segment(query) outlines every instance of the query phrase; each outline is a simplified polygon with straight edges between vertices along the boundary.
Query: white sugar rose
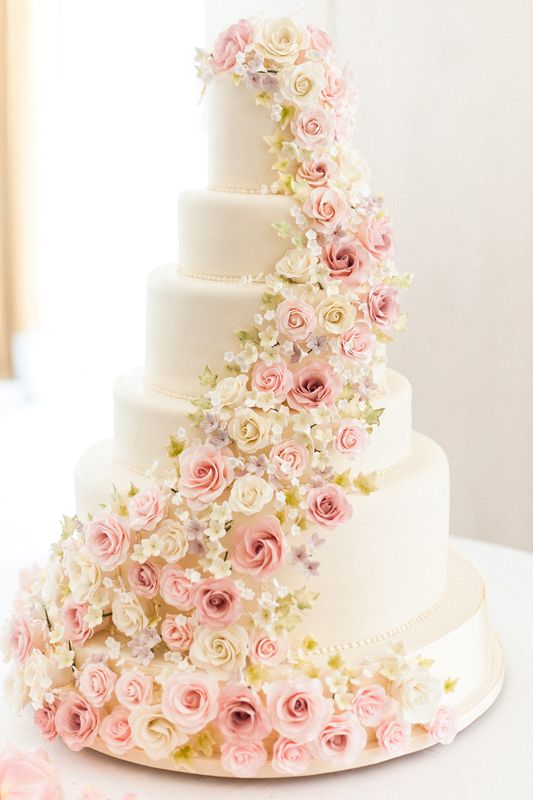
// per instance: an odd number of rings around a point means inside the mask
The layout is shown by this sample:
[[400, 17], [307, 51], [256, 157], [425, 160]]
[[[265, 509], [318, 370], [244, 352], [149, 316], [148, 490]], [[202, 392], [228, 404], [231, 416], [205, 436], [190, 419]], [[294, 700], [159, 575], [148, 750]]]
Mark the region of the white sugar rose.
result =
[[237, 411], [228, 426], [228, 431], [230, 436], [242, 452], [253, 453], [266, 447], [269, 443], [270, 423], [266, 418], [251, 409], [243, 408]]
[[193, 640], [189, 654], [191, 662], [196, 666], [206, 670], [214, 677], [221, 680], [227, 680], [235, 676], [238, 671], [244, 667], [248, 648], [248, 637], [245, 629], [238, 625], [232, 625], [225, 629], [219, 630], [212, 630], [204, 626], [200, 626], [195, 629]]
[[237, 407], [242, 405], [246, 395], [248, 379], [246, 375], [239, 375], [225, 378], [219, 382], [214, 390], [208, 393], [208, 397], [212, 400], [213, 405], [222, 407], [231, 408]]
[[259, 23], [255, 36], [255, 48], [270, 62], [281, 65], [291, 64], [295, 62], [299, 53], [308, 49], [310, 42], [309, 32], [299, 26], [288, 17], [274, 19], [268, 19]]
[[305, 62], [291, 67], [287, 67], [281, 72], [280, 79], [280, 90], [282, 95], [288, 102], [303, 108], [315, 105], [321, 92], [325, 85], [325, 72], [323, 64], [316, 62]]
[[336, 335], [345, 333], [353, 326], [355, 319], [355, 308], [343, 295], [339, 295], [326, 298], [319, 303], [316, 309], [317, 317], [319, 326], [325, 331]]
[[72, 676], [71, 668], [59, 668], [55, 661], [48, 657], [35, 648], [24, 663], [24, 683], [28, 691], [30, 701], [35, 709], [42, 708], [45, 702], [53, 702], [52, 690], [69, 684]]
[[186, 556], [188, 549], [188, 541], [186, 532], [181, 525], [177, 521], [167, 520], [159, 527], [157, 533], [160, 549], [159, 554], [167, 563], [175, 563]]
[[260, 512], [266, 504], [272, 500], [273, 494], [273, 488], [269, 483], [256, 475], [250, 474], [239, 478], [234, 482], [229, 499], [230, 508], [234, 511], [248, 515], [252, 515]]
[[65, 557], [64, 562], [64, 567], [72, 597], [79, 602], [85, 602], [90, 600], [100, 585], [101, 581], [101, 571], [97, 565], [88, 554], [79, 550], [68, 553]]
[[112, 620], [114, 625], [120, 632], [129, 637], [133, 637], [148, 625], [148, 620], [138, 599], [133, 594], [125, 593], [118, 596], [112, 603]]
[[424, 724], [429, 722], [434, 716], [439, 706], [442, 695], [441, 681], [421, 669], [413, 672], [392, 685], [392, 695], [399, 703], [399, 714], [404, 721], [413, 724]]
[[182, 733], [164, 716], [160, 705], [154, 706], [141, 706], [133, 710], [129, 717], [129, 723], [131, 728], [132, 738], [136, 746], [143, 750], [152, 760], [161, 760], [169, 757], [178, 746], [185, 743], [187, 737]]
[[286, 278], [297, 283], [305, 283], [309, 278], [311, 272], [317, 265], [318, 261], [316, 257], [311, 254], [307, 248], [299, 249], [295, 248], [288, 251], [281, 260], [276, 263], [276, 272]]

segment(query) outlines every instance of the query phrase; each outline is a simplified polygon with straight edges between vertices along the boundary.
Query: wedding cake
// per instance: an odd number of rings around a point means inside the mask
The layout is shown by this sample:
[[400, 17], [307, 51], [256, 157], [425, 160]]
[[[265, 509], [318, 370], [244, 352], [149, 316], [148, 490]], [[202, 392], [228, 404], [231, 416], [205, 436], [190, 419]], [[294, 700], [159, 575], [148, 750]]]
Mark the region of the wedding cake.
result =
[[351, 145], [354, 102], [351, 76], [337, 64], [331, 39], [323, 30], [284, 19], [240, 20], [221, 33], [210, 52], [198, 51], [197, 62], [208, 105], [209, 188], [179, 196], [179, 262], [157, 268], [148, 279], [145, 367], [120, 376], [115, 385], [115, 436], [84, 453], [76, 469], [77, 516], [66, 519], [45, 570], [25, 573], [6, 636], [13, 669], [8, 688], [21, 708], [30, 704], [45, 740], [58, 736], [74, 751], [87, 746], [136, 763], [205, 774], [262, 777], [314, 774], [370, 764], [452, 739], [456, 732], [477, 718], [497, 696], [504, 672], [501, 649], [487, 622], [484, 583], [476, 568], [448, 546], [448, 462], [438, 444], [411, 429], [411, 386], [405, 377], [387, 368], [386, 346], [406, 325], [398, 297], [411, 280], [394, 266], [391, 221], [382, 197], [370, 190], [367, 166]]

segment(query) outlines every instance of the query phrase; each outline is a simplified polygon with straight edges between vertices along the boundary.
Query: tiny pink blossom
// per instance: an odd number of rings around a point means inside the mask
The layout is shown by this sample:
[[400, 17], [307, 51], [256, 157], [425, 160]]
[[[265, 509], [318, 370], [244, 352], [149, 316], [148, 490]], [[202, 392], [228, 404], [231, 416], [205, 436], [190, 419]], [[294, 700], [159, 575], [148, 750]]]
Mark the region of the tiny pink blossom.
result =
[[279, 402], [285, 401], [288, 391], [292, 388], [293, 378], [291, 371], [289, 370], [285, 361], [282, 360], [269, 365], [264, 362], [258, 362], [254, 370], [252, 378], [252, 384], [258, 391], [265, 392], [272, 392], [275, 399]]
[[315, 330], [317, 323], [316, 315], [313, 306], [302, 300], [295, 298], [283, 300], [276, 309], [276, 322], [278, 330], [291, 341], [299, 342], [307, 340]]
[[34, 714], [34, 722], [39, 729], [43, 738], [49, 742], [54, 741], [57, 735], [55, 723], [56, 705], [52, 705], [45, 703], [42, 708], [37, 709]]
[[253, 662], [271, 667], [276, 667], [284, 661], [288, 654], [289, 648], [288, 641], [285, 637], [281, 636], [274, 638], [266, 632], [259, 631], [250, 642], [250, 657]]
[[241, 684], [230, 682], [225, 685], [221, 691], [219, 699], [219, 711], [217, 719], [217, 724], [220, 731], [225, 740], [233, 744], [244, 744], [264, 739], [271, 732], [271, 725], [266, 711], [257, 693], [250, 688]]
[[370, 275], [370, 259], [367, 251], [356, 237], [345, 235], [334, 234], [325, 241], [323, 252], [324, 262], [329, 270], [331, 278], [341, 280], [348, 286], [357, 286], [366, 283]]
[[377, 284], [370, 291], [368, 297], [368, 314], [370, 319], [378, 328], [386, 330], [391, 328], [398, 320], [400, 315], [400, 307], [398, 290], [392, 286]]
[[155, 484], [150, 484], [141, 491], [134, 495], [129, 502], [128, 509], [131, 530], [138, 531], [142, 530], [147, 531], [153, 531], [157, 526], [166, 516], [168, 500], [168, 495], [162, 492], [160, 488]]
[[367, 740], [367, 734], [354, 713], [348, 711], [341, 714], [333, 715], [320, 732], [314, 743], [313, 749], [317, 758], [331, 761], [340, 767], [346, 767], [353, 764], [357, 755], [365, 748]]
[[429, 734], [432, 739], [443, 744], [448, 744], [452, 742], [457, 734], [458, 726], [458, 720], [456, 712], [446, 706], [440, 706], [437, 710], [431, 722], [426, 726]]
[[319, 108], [301, 111], [292, 122], [292, 130], [296, 140], [299, 145], [306, 149], [312, 150], [316, 147], [325, 145], [333, 138], [334, 132], [334, 119], [332, 115]]
[[90, 747], [95, 739], [99, 723], [99, 713], [88, 700], [75, 692], [69, 691], [60, 696], [55, 719], [57, 733], [68, 747], [74, 751], [78, 751], [85, 747]]
[[356, 420], [349, 420], [342, 423], [338, 428], [335, 439], [335, 447], [338, 452], [350, 458], [354, 458], [360, 455], [367, 447], [369, 440], [369, 436], [366, 429], [362, 423]]
[[87, 662], [80, 671], [79, 682], [79, 690], [94, 708], [100, 708], [111, 699], [117, 678], [116, 674], [104, 663], [95, 663]]
[[240, 744], [232, 744], [228, 742], [224, 742], [221, 747], [221, 764], [224, 769], [235, 777], [244, 778], [249, 778], [254, 777], [260, 768], [266, 762], [267, 754], [263, 745], [259, 742]]
[[233, 469], [230, 463], [231, 452], [227, 448], [219, 449], [211, 444], [187, 447], [180, 456], [180, 469], [179, 490], [184, 497], [207, 504], [213, 502], [226, 488], [232, 482], [234, 475]]
[[89, 605], [86, 603], [81, 603], [71, 600], [67, 600], [64, 604], [61, 610], [61, 619], [63, 626], [65, 636], [70, 641], [77, 644], [84, 644], [93, 633], [85, 618], [89, 611]]
[[215, 678], [208, 674], [197, 672], [183, 672], [173, 674], [163, 687], [162, 708], [165, 717], [178, 726], [180, 730], [187, 734], [192, 734], [201, 730], [216, 717], [218, 710], [219, 687]]
[[332, 406], [341, 392], [343, 385], [342, 377], [336, 373], [328, 362], [313, 360], [305, 364], [294, 373], [293, 387], [288, 395], [287, 401], [290, 407], [297, 410], [306, 410], [318, 407], [322, 404]]
[[257, 580], [261, 580], [269, 576], [281, 566], [285, 557], [285, 546], [284, 535], [278, 519], [270, 514], [260, 519], [237, 527], [234, 533], [233, 544], [232, 562], [237, 570], [251, 575]]
[[157, 595], [159, 588], [159, 573], [160, 569], [157, 564], [148, 561], [142, 564], [138, 563], [131, 566], [128, 571], [128, 581], [133, 592], [137, 595], [152, 598]]
[[301, 677], [290, 681], [278, 680], [268, 685], [265, 692], [268, 712], [274, 729], [283, 736], [299, 743], [306, 743], [314, 740], [331, 714], [333, 706], [331, 699], [324, 697], [320, 680], [305, 677]]
[[390, 714], [392, 705], [392, 700], [387, 694], [383, 686], [376, 684], [360, 688], [356, 693], [353, 700], [352, 708], [363, 726], [375, 728]]
[[105, 716], [100, 722], [99, 735], [110, 751], [115, 754], [119, 755], [130, 750], [133, 746], [132, 734], [129, 722], [129, 710], [120, 706], [116, 706], [109, 715]]
[[188, 610], [194, 607], [192, 596], [193, 585], [182, 568], [167, 563], [162, 569], [160, 575], [159, 589], [162, 598], [167, 604], [183, 610]]
[[353, 513], [353, 508], [349, 501], [341, 489], [336, 484], [327, 484], [327, 485], [315, 487], [309, 491], [307, 500], [308, 504], [308, 513], [311, 519], [320, 525], [326, 528], [334, 528], [350, 520]]
[[337, 189], [326, 186], [313, 189], [310, 195], [305, 201], [303, 205], [303, 210], [314, 222], [315, 228], [322, 233], [326, 234], [332, 234], [345, 220], [349, 212], [349, 204], [343, 192]]
[[41, 750], [23, 752], [8, 745], [0, 753], [0, 797], [9, 800], [62, 800], [63, 794], [59, 782], [57, 770], [50, 762], [47, 754]]
[[393, 253], [392, 228], [389, 218], [383, 216], [375, 216], [366, 220], [359, 228], [358, 233], [358, 237], [364, 246], [372, 255], [381, 260], [386, 258]]
[[153, 681], [151, 677], [139, 671], [133, 670], [125, 670], [120, 673], [114, 688], [116, 697], [120, 704], [131, 710], [141, 705], [150, 705], [152, 701], [153, 687]]
[[102, 514], [87, 525], [86, 534], [86, 546], [89, 554], [103, 571], [112, 571], [126, 560], [130, 543], [130, 535], [124, 521], [119, 519], [113, 514]]
[[285, 440], [273, 446], [270, 455], [270, 459], [273, 466], [275, 476], [280, 480], [289, 480], [296, 477], [300, 477], [308, 466], [308, 453], [304, 446], [292, 440]]
[[218, 630], [226, 627], [241, 617], [242, 610], [240, 594], [233, 581], [228, 578], [217, 579], [213, 578], [203, 580], [194, 585], [193, 601], [197, 611], [200, 623], [207, 625], [210, 629]]
[[277, 773], [292, 775], [300, 774], [306, 770], [311, 760], [311, 753], [308, 744], [298, 743], [287, 738], [282, 737], [277, 739], [273, 746], [272, 757], [272, 767]]
[[352, 328], [345, 333], [341, 335], [340, 344], [342, 353], [349, 359], [363, 363], [367, 363], [371, 360], [375, 347], [376, 339], [369, 325], [364, 322], [356, 322]]
[[236, 64], [236, 58], [238, 54], [244, 51], [253, 38], [253, 28], [251, 23], [245, 19], [241, 19], [236, 23], [231, 25], [220, 34], [215, 43], [213, 50], [213, 60], [216, 66], [220, 70], [231, 70]]
[[167, 615], [161, 625], [161, 636], [169, 650], [177, 652], [184, 652], [188, 650], [192, 642], [194, 628], [189, 618], [185, 618], [181, 615]]
[[410, 737], [411, 727], [408, 723], [392, 718], [381, 723], [375, 732], [378, 743], [381, 748], [391, 755], [396, 756], [405, 753], [408, 747]]

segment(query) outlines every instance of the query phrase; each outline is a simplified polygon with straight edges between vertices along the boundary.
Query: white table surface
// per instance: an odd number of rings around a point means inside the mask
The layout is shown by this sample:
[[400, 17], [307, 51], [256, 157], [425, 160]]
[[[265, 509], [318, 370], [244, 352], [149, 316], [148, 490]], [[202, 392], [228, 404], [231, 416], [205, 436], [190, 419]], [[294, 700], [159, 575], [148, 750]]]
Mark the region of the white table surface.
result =
[[[460, 734], [450, 747], [439, 746], [375, 766], [327, 776], [265, 781], [239, 781], [163, 772], [126, 764], [88, 750], [73, 754], [59, 742], [45, 746], [31, 720], [30, 711], [18, 719], [8, 710], [4, 700], [0, 700], [0, 745], [10, 742], [23, 748], [44, 747], [61, 771], [66, 800], [78, 800], [83, 786], [92, 784], [112, 800], [121, 800], [125, 792], [136, 792], [141, 800], [174, 800], [191, 797], [195, 800], [267, 800], [271, 798], [297, 800], [341, 800], [355, 798], [372, 800], [532, 800], [533, 791], [533, 554], [473, 540], [457, 539], [455, 546], [478, 563], [485, 575], [489, 590], [489, 612], [492, 623], [502, 639], [507, 662], [507, 673], [502, 693], [494, 706], [475, 723]], [[12, 596], [15, 566], [7, 561], [0, 567], [2, 608], [7, 610]]]

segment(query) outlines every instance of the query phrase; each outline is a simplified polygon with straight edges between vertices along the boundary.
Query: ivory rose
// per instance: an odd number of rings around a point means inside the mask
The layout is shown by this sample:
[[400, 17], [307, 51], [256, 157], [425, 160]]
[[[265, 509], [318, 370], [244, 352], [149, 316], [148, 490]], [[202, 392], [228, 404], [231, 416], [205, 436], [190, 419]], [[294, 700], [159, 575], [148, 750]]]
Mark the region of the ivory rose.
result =
[[103, 571], [112, 571], [126, 560], [130, 543], [130, 535], [125, 521], [120, 519], [113, 514], [101, 514], [86, 526], [86, 547], [89, 554]]
[[350, 520], [353, 513], [353, 509], [348, 499], [339, 487], [334, 484], [328, 484], [323, 486], [314, 487], [309, 490], [307, 499], [308, 507], [308, 514], [313, 521], [326, 528], [334, 528]]
[[99, 713], [89, 701], [77, 693], [69, 690], [60, 696], [55, 718], [56, 729], [59, 736], [71, 750], [78, 751], [85, 747], [90, 747], [95, 739], [99, 723]]
[[135, 594], [149, 598], [153, 598], [158, 593], [159, 585], [159, 567], [153, 563], [148, 561], [142, 564], [138, 563], [131, 566], [128, 571], [128, 579], [131, 589]]
[[114, 687], [117, 677], [113, 671], [104, 663], [95, 663], [87, 662], [80, 671], [79, 684], [79, 690], [94, 708], [101, 708], [105, 703], [109, 701], [113, 693]]
[[259, 742], [242, 744], [231, 744], [228, 742], [224, 742], [221, 747], [221, 763], [223, 768], [235, 777], [244, 778], [249, 778], [254, 777], [261, 766], [266, 762], [267, 754], [263, 745]]
[[127, 637], [133, 637], [148, 625], [148, 620], [143, 608], [137, 597], [130, 593], [123, 593], [116, 596], [111, 608], [112, 612], [112, 621], [116, 628]]
[[247, 515], [252, 515], [258, 513], [272, 500], [273, 494], [273, 489], [270, 483], [258, 476], [253, 474], [248, 474], [237, 479], [234, 483], [230, 494], [229, 503], [232, 510]]
[[378, 743], [381, 748], [391, 755], [396, 756], [405, 753], [408, 747], [410, 737], [411, 727], [408, 723], [392, 718], [384, 721], [378, 726], [375, 732]]
[[8, 646], [11, 654], [20, 662], [24, 661], [34, 648], [43, 650], [46, 638], [45, 625], [42, 620], [33, 620], [22, 615], [15, 615], [10, 622], [7, 635]]
[[425, 724], [433, 718], [439, 706], [442, 695], [442, 688], [440, 680], [423, 669], [415, 669], [413, 672], [392, 684], [391, 694], [399, 703], [399, 715], [404, 721], [414, 724]]
[[295, 775], [304, 772], [307, 768], [311, 759], [311, 754], [307, 744], [298, 743], [287, 738], [279, 737], [274, 744], [272, 754], [272, 768], [277, 772], [282, 774]]
[[367, 251], [356, 237], [348, 235], [340, 235], [334, 234], [325, 241], [323, 252], [324, 261], [333, 279], [338, 279], [348, 286], [358, 286], [367, 282], [370, 275], [370, 259]]
[[283, 563], [285, 555], [285, 545], [283, 532], [278, 519], [270, 514], [262, 518], [236, 528], [233, 537], [232, 563], [236, 570], [250, 574], [257, 580], [261, 580], [267, 577], [277, 570]]
[[450, 744], [454, 739], [456, 735], [458, 727], [458, 722], [457, 715], [451, 708], [444, 706], [439, 706], [433, 718], [428, 725], [425, 726], [429, 734], [432, 739], [443, 744]]
[[268, 633], [259, 631], [250, 642], [250, 658], [255, 663], [271, 667], [279, 666], [286, 658], [289, 650], [288, 641], [285, 637], [281, 636], [274, 638]]
[[334, 372], [330, 364], [324, 361], [314, 360], [307, 363], [294, 373], [293, 380], [293, 387], [286, 398], [290, 407], [297, 410], [306, 410], [318, 407], [322, 404], [332, 406], [342, 390], [343, 384], [341, 376]]
[[267, 709], [273, 727], [279, 734], [299, 743], [306, 743], [314, 740], [332, 713], [333, 703], [331, 699], [324, 697], [321, 682], [315, 678], [300, 677], [288, 681], [278, 680], [268, 684], [265, 690]]
[[385, 259], [393, 253], [392, 231], [392, 227], [389, 219], [384, 216], [375, 216], [366, 220], [359, 228], [357, 233], [358, 237], [364, 246], [372, 255], [381, 260]]
[[136, 493], [129, 502], [128, 509], [131, 530], [138, 531], [142, 530], [147, 531], [153, 531], [166, 515], [168, 500], [168, 495], [160, 490], [158, 486], [154, 484], [150, 484], [142, 490]]
[[286, 253], [276, 264], [276, 272], [295, 283], [305, 283], [309, 278], [313, 269], [317, 266], [317, 258], [311, 254], [307, 248], [293, 248]]
[[233, 469], [229, 463], [230, 451], [226, 449], [219, 450], [211, 444], [187, 447], [179, 457], [180, 469], [180, 478], [178, 484], [179, 490], [184, 497], [207, 504], [213, 502], [226, 488], [233, 479]]
[[271, 727], [266, 710], [263, 706], [259, 697], [253, 689], [238, 683], [230, 682], [225, 685], [220, 694], [219, 709], [217, 724], [220, 731], [225, 740], [233, 744], [244, 744], [261, 740], [270, 733]]
[[112, 753], [119, 755], [130, 750], [133, 746], [132, 734], [129, 722], [129, 710], [120, 706], [115, 706], [111, 713], [104, 717], [100, 723], [98, 734]]
[[219, 35], [215, 43], [213, 50], [213, 59], [214, 63], [219, 70], [230, 70], [235, 67], [238, 54], [245, 51], [246, 47], [253, 41], [253, 28], [251, 23], [245, 19], [241, 19], [236, 23], [232, 24]]
[[42, 708], [37, 709], [34, 714], [34, 721], [44, 739], [49, 742], [54, 741], [57, 735], [55, 723], [56, 705], [52, 705], [45, 703]]
[[226, 629], [215, 631], [203, 626], [199, 626], [195, 629], [189, 655], [191, 662], [196, 666], [207, 671], [219, 680], [226, 680], [237, 675], [239, 671], [244, 668], [248, 646], [248, 637], [246, 631], [240, 625], [232, 625]]
[[228, 578], [211, 578], [202, 580], [194, 586], [192, 597], [200, 623], [205, 625], [214, 630], [219, 630], [233, 623], [240, 617], [242, 610], [240, 594], [232, 580]]
[[270, 423], [266, 417], [249, 408], [241, 408], [236, 411], [228, 426], [228, 433], [241, 451], [248, 453], [254, 453], [268, 445], [270, 429]]
[[63, 794], [59, 782], [57, 770], [50, 762], [47, 754], [41, 750], [23, 752], [9, 745], [0, 752], [0, 797], [9, 800], [62, 800]]
[[371, 360], [375, 347], [376, 339], [369, 325], [364, 322], [356, 322], [350, 329], [341, 336], [340, 343], [342, 353], [349, 359], [363, 363], [367, 363]]
[[283, 301], [277, 306], [276, 313], [276, 324], [279, 331], [291, 341], [298, 342], [306, 341], [316, 328], [316, 317], [314, 308], [308, 303], [302, 300], [295, 298], [291, 298]]
[[288, 392], [292, 387], [293, 379], [292, 374], [288, 368], [285, 361], [282, 360], [269, 365], [263, 362], [258, 363], [255, 368], [252, 379], [252, 384], [258, 391], [265, 392], [272, 392], [275, 399], [279, 402], [283, 402], [286, 398]]
[[28, 691], [29, 699], [36, 710], [53, 701], [54, 697], [52, 691], [67, 685], [71, 679], [71, 671], [69, 667], [60, 667], [55, 659], [46, 655], [35, 648], [24, 662], [23, 669], [24, 684]]
[[355, 319], [355, 308], [344, 295], [337, 295], [325, 298], [318, 304], [316, 311], [319, 326], [328, 333], [336, 335], [344, 334], [353, 326]]
[[291, 125], [296, 142], [303, 148], [311, 151], [315, 148], [321, 147], [330, 142], [334, 134], [334, 119], [331, 114], [320, 108], [312, 108], [303, 110], [292, 120]]
[[304, 446], [292, 440], [284, 440], [273, 447], [270, 454], [270, 461], [273, 466], [275, 476], [280, 480], [286, 480], [301, 476], [308, 465], [308, 454]]
[[317, 230], [326, 235], [331, 234], [344, 222], [349, 212], [349, 204], [343, 192], [337, 189], [326, 186], [314, 188], [304, 203], [303, 208], [304, 213], [314, 221], [314, 226]]
[[373, 287], [369, 293], [368, 298], [368, 312], [370, 320], [380, 329], [389, 329], [398, 321], [400, 314], [400, 307], [398, 290], [395, 287], [379, 284]]
[[161, 624], [161, 636], [170, 651], [183, 652], [189, 649], [192, 639], [194, 627], [191, 623], [190, 619], [183, 615], [167, 615]]
[[133, 741], [136, 746], [145, 751], [146, 755], [153, 760], [161, 760], [170, 756], [178, 746], [186, 742], [187, 736], [178, 731], [174, 724], [166, 718], [160, 705], [152, 706], [139, 706], [132, 711], [129, 718]]
[[179, 522], [172, 520], [165, 520], [158, 529], [157, 535], [160, 545], [160, 556], [167, 562], [173, 564], [185, 557], [188, 550], [188, 543], [187, 534], [183, 527]]
[[391, 699], [387, 694], [383, 686], [376, 684], [363, 687], [358, 690], [355, 695], [352, 704], [352, 708], [363, 726], [375, 728], [389, 715], [392, 709], [392, 703]]
[[266, 19], [259, 22], [255, 35], [255, 46], [268, 62], [282, 66], [294, 63], [301, 51], [305, 51], [309, 45], [310, 39], [308, 31], [299, 27], [294, 21], [287, 17], [275, 19]]
[[194, 607], [192, 596], [193, 585], [183, 570], [178, 566], [170, 565], [166, 565], [161, 569], [160, 580], [160, 595], [167, 604], [183, 610], [188, 610]]
[[207, 394], [212, 399], [215, 406], [219, 406], [223, 408], [234, 408], [242, 405], [246, 396], [248, 376], [242, 374], [237, 376], [230, 376], [219, 381], [214, 390]]
[[286, 68], [281, 72], [279, 88], [282, 95], [288, 102], [302, 108], [308, 108], [315, 105], [325, 85], [325, 72], [324, 65], [319, 62], [304, 62]]
[[164, 685], [162, 699], [162, 709], [165, 717], [175, 723], [181, 731], [189, 735], [199, 732], [216, 717], [218, 709], [218, 699], [219, 693], [218, 684], [214, 677], [205, 673], [193, 672], [180, 672], [172, 675]]
[[304, 181], [312, 188], [323, 187], [327, 185], [336, 172], [336, 168], [333, 162], [328, 157], [323, 157], [319, 159], [303, 161], [300, 165], [297, 172], [297, 180]]
[[119, 676], [115, 685], [115, 695], [120, 704], [130, 709], [143, 705], [148, 705], [152, 702], [153, 682], [151, 677], [137, 670], [123, 670]]
[[100, 586], [102, 578], [102, 574], [100, 569], [91, 556], [86, 552], [78, 550], [73, 550], [65, 555], [63, 564], [66, 576], [67, 576], [72, 598], [77, 601], [82, 602], [90, 601]]
[[342, 423], [338, 429], [335, 438], [335, 446], [337, 451], [351, 458], [357, 457], [366, 449], [369, 440], [369, 436], [366, 429], [363, 424], [356, 420], [349, 420]]
[[64, 604], [61, 610], [61, 619], [65, 635], [68, 640], [77, 644], [84, 644], [93, 632], [85, 619], [89, 611], [89, 605], [86, 603], [79, 603], [68, 599]]
[[354, 713], [348, 711], [341, 714], [334, 714], [320, 732], [314, 743], [313, 748], [316, 757], [334, 762], [337, 767], [347, 767], [353, 763], [357, 755], [365, 748], [367, 740], [367, 734]]

